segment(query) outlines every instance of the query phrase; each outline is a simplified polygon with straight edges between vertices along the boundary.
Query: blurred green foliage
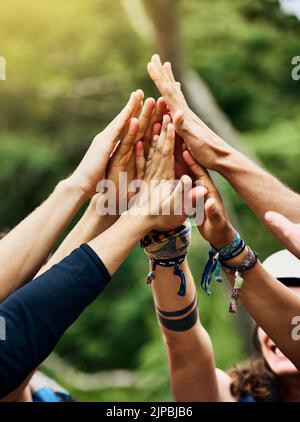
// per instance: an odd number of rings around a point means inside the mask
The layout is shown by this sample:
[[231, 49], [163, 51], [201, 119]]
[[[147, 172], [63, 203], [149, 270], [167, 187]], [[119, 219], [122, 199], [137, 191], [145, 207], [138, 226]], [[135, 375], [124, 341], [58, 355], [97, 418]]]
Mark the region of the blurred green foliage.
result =
[[[142, 39], [132, 29], [119, 0], [77, 0], [44, 2], [15, 0], [4, 5], [0, 17], [1, 54], [7, 60], [7, 81], [0, 83], [0, 229], [13, 227], [48, 195], [59, 180], [67, 176], [77, 164], [92, 138], [121, 109], [130, 91], [139, 87], [148, 95], [158, 96], [146, 72], [146, 64], [154, 49], [153, 44]], [[282, 15], [277, 1], [257, 0], [179, 0], [179, 9], [186, 60], [207, 82], [221, 107], [240, 131], [248, 147], [261, 161], [265, 167], [294, 189], [300, 191], [299, 150], [300, 114], [299, 101], [300, 83], [291, 79], [291, 58], [299, 54], [300, 23], [293, 17]], [[144, 283], [148, 262], [137, 247], [120, 269], [102, 296], [94, 302], [66, 334], [56, 350], [76, 367], [87, 372], [115, 368], [126, 368], [140, 371], [141, 387], [133, 389], [112, 389], [89, 392], [72, 391], [79, 400], [171, 400], [166, 357], [156, 320], [150, 291]], [[215, 286], [213, 295], [208, 298], [200, 293], [201, 318], [212, 338], [218, 366], [225, 369], [245, 357], [243, 335], [237, 323], [227, 312], [227, 288]], [[228, 186], [228, 191], [243, 234], [263, 258], [280, 247]], [[205, 261], [207, 247], [195, 231], [190, 256], [191, 267], [197, 283]], [[58, 379], [64, 382], [62, 373]]]

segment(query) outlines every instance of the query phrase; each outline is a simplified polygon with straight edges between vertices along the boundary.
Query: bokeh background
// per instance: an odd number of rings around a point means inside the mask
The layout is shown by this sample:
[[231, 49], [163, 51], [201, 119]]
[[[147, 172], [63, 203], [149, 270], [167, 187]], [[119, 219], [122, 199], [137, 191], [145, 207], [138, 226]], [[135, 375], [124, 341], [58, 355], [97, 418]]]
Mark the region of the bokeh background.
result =
[[[300, 101], [300, 82], [292, 79], [292, 57], [300, 55], [300, 21], [295, 16], [284, 13], [277, 0], [75, 0], [47, 2], [36, 0], [2, 0], [0, 18], [0, 54], [7, 60], [7, 81], [0, 81], [0, 229], [10, 229], [47, 197], [57, 182], [68, 175], [80, 160], [90, 141], [121, 109], [131, 90], [142, 88], [147, 96], [157, 97], [158, 93], [147, 74], [146, 65], [152, 54], [157, 51], [172, 63], [193, 108], [229, 142], [250, 155], [295, 190], [300, 191]], [[155, 400], [171, 400], [166, 359], [154, 312], [150, 289], [145, 286], [147, 263], [141, 251], [136, 248], [99, 299], [95, 301], [66, 334], [44, 366], [45, 371], [67, 387], [78, 400], [114, 401]], [[245, 312], [241, 311], [237, 317], [227, 313], [229, 291], [225, 283], [214, 287], [213, 295], [209, 298], [199, 291], [201, 319], [212, 338], [217, 365], [225, 370], [251, 353], [251, 325]], [[227, 184], [217, 179], [233, 221], [247, 241], [258, 251], [262, 259], [281, 247]], [[189, 259], [195, 280], [198, 284], [208, 248], [195, 231]]]

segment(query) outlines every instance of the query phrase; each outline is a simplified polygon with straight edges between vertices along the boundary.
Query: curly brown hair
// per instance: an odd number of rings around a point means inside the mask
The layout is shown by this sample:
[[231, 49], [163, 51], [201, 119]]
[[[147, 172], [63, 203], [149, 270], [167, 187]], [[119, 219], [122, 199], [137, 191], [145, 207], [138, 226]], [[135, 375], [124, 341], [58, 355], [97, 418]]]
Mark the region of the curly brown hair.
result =
[[239, 400], [242, 396], [251, 396], [258, 401], [268, 401], [271, 397], [272, 391], [269, 386], [272, 385], [276, 388], [279, 386], [275, 375], [265, 360], [262, 354], [261, 346], [258, 339], [258, 326], [256, 326], [253, 335], [253, 343], [257, 353], [247, 361], [237, 365], [228, 371], [228, 375], [233, 379], [230, 388], [231, 394]]

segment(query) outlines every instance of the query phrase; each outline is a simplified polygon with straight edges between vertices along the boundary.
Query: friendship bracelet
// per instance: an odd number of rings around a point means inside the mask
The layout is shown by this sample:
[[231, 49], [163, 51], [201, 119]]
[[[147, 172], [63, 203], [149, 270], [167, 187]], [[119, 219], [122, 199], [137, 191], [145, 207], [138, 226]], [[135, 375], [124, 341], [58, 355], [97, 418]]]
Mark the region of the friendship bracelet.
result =
[[191, 241], [191, 226], [188, 220], [183, 225], [173, 230], [166, 232], [153, 231], [147, 236], [140, 241], [140, 245], [148, 256], [150, 264], [150, 271], [148, 274], [146, 282], [149, 286], [155, 279], [155, 270], [157, 265], [165, 267], [174, 267], [173, 273], [180, 278], [180, 287], [177, 293], [180, 296], [184, 296], [186, 292], [186, 281], [184, 272], [180, 268], [180, 266], [186, 258], [188, 248]]
[[211, 246], [213, 251], [220, 254], [220, 259], [224, 261], [232, 259], [244, 250], [245, 246], [245, 243], [238, 232], [235, 232], [235, 234], [233, 240], [223, 247], [224, 248], [218, 249], [214, 248], [212, 244]]
[[238, 232], [236, 232], [233, 240], [224, 247], [220, 249], [217, 249], [212, 246], [209, 252], [209, 259], [204, 269], [201, 281], [201, 286], [209, 296], [211, 293], [210, 286], [213, 275], [216, 282], [222, 282], [221, 269], [223, 268], [224, 272], [235, 275], [235, 279], [230, 301], [229, 312], [233, 313], [237, 313], [237, 305], [240, 293], [244, 280], [241, 275], [245, 271], [249, 270], [255, 266], [258, 260], [258, 255], [248, 247], [248, 251], [247, 255], [241, 264], [236, 266], [230, 266], [225, 263], [227, 261], [237, 257], [244, 251], [247, 245], [245, 243], [241, 238]]
[[[182, 318], [178, 319], [168, 319], [161, 316], [158, 310], [157, 308], [157, 316], [160, 322], [163, 326], [169, 330], [173, 331], [180, 332], [186, 331], [194, 326], [198, 319], [198, 310], [197, 301], [195, 297], [192, 304], [187, 307], [189, 307], [192, 305], [193, 310], [188, 314]], [[194, 306], [195, 304], [196, 302], [196, 306]], [[180, 312], [182, 311], [178, 311], [176, 312]]]
[[236, 266], [230, 266], [223, 264], [223, 268], [226, 273], [230, 274], [234, 274], [235, 278], [234, 279], [234, 284], [231, 295], [229, 310], [230, 313], [237, 313], [237, 307], [240, 295], [240, 293], [244, 280], [241, 274], [246, 271], [252, 269], [256, 264], [258, 260], [258, 254], [252, 250], [248, 246], [248, 253], [242, 262], [242, 263]]
[[205, 266], [202, 276], [201, 282], [201, 286], [205, 292], [209, 295], [211, 294], [210, 288], [212, 277], [213, 275], [216, 282], [222, 282], [223, 280], [221, 276], [221, 265], [226, 261], [234, 258], [244, 251], [245, 247], [246, 247], [245, 243], [241, 238], [238, 232], [235, 232], [233, 240], [222, 248], [221, 249], [217, 249], [212, 246], [209, 252], [209, 258]]
[[151, 263], [151, 269], [149, 273], [148, 274], [146, 282], [148, 285], [153, 283], [152, 282], [155, 278], [155, 270], [157, 265], [165, 267], [174, 267], [173, 274], [179, 276], [181, 281], [180, 287], [178, 292], [176, 293], [180, 296], [184, 296], [186, 293], [186, 281], [184, 272], [180, 269], [180, 266], [185, 259], [186, 258], [186, 254], [185, 254], [181, 256], [180, 257], [168, 260], [167, 259], [163, 260], [157, 260], [153, 258], [149, 258], [149, 262]]
[[258, 254], [254, 251], [248, 247], [248, 251], [247, 255], [242, 262], [242, 263], [236, 266], [230, 266], [223, 263], [222, 264], [224, 271], [225, 272], [229, 274], [233, 274], [237, 271], [241, 273], [245, 271], [249, 270], [254, 267], [257, 262], [258, 258]]

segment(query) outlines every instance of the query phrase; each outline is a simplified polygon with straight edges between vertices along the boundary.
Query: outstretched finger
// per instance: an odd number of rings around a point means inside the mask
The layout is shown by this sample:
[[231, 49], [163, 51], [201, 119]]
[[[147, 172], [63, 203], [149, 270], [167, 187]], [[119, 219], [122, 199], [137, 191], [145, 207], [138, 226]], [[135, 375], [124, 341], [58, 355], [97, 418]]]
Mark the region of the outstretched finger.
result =
[[123, 132], [125, 127], [129, 120], [134, 114], [136, 109], [139, 105], [140, 101], [140, 95], [135, 92], [134, 91], [131, 95], [127, 104], [111, 123], [109, 124], [105, 130], [109, 135], [109, 138], [117, 141]]
[[170, 109], [172, 113], [181, 106], [181, 107], [186, 106], [185, 100], [182, 94], [178, 91], [178, 87], [177, 83], [170, 78], [166, 69], [162, 65], [159, 57], [156, 53], [156, 55], [152, 56], [151, 62], [148, 64], [147, 69], [150, 76], [161, 93], [161, 94], [166, 100], [167, 104]]
[[137, 180], [141, 180], [144, 178], [146, 161], [145, 159], [143, 145], [142, 141], [138, 141], [135, 145], [135, 150], [136, 170], [136, 176]]
[[156, 123], [161, 123], [163, 118], [163, 115], [166, 114], [166, 108], [167, 108], [165, 100], [161, 97], [157, 100], [156, 105], [154, 111], [151, 117], [151, 119], [143, 139], [144, 146], [146, 158], [149, 151], [149, 150], [151, 142], [151, 139], [153, 139], [153, 128]]
[[139, 129], [137, 133], [136, 138], [137, 141], [143, 139], [150, 124], [151, 118], [155, 108], [156, 103], [154, 99], [152, 98], [147, 98], [142, 109], [141, 113], [139, 117]]
[[135, 117], [131, 119], [127, 132], [123, 139], [120, 142], [119, 150], [120, 154], [125, 155], [128, 151], [132, 149], [135, 141], [139, 126], [137, 118], [136, 119]]
[[152, 175], [151, 173], [152, 161], [155, 154], [156, 149], [156, 145], [158, 141], [159, 137], [159, 135], [155, 135], [152, 140], [148, 156], [147, 155], [145, 170], [145, 178], [150, 179]]
[[206, 202], [205, 203], [205, 214], [207, 218], [211, 223], [213, 227], [217, 228], [223, 226], [225, 221], [224, 216], [223, 209], [220, 208], [215, 198], [208, 198]]
[[163, 156], [169, 158], [169, 156], [174, 154], [175, 142], [175, 129], [173, 124], [171, 123], [169, 123], [167, 127], [166, 139], [163, 145], [163, 149], [162, 152]]
[[158, 153], [162, 153], [163, 151], [164, 144], [166, 139], [168, 126], [171, 121], [171, 119], [169, 115], [164, 115], [162, 124], [161, 129], [160, 135], [156, 146], [156, 152]]
[[203, 185], [208, 189], [208, 193], [211, 193], [217, 191], [216, 187], [213, 181], [208, 173], [206, 169], [205, 169], [196, 161], [188, 150], [184, 150], [182, 154], [184, 160], [193, 173], [197, 179], [198, 182]]
[[186, 175], [183, 175], [175, 187], [172, 193], [169, 198], [170, 208], [174, 214], [178, 215], [182, 215], [185, 214], [186, 216], [186, 212], [184, 208], [184, 194], [188, 194], [192, 189], [192, 181], [190, 177]]
[[282, 215], [278, 213], [273, 211], [270, 211], [265, 214], [265, 220], [268, 225], [273, 228], [280, 231], [283, 236], [287, 238], [289, 237], [294, 225], [289, 219]]
[[152, 140], [153, 138], [153, 137], [157, 135], [159, 136], [161, 132], [161, 127], [162, 127], [161, 123], [155, 123], [152, 128]]
[[165, 62], [163, 65], [163, 67], [165, 70], [169, 78], [172, 83], [176, 84], [176, 81], [172, 70], [172, 66], [170, 62]]

